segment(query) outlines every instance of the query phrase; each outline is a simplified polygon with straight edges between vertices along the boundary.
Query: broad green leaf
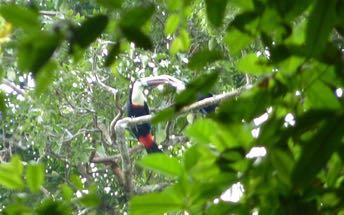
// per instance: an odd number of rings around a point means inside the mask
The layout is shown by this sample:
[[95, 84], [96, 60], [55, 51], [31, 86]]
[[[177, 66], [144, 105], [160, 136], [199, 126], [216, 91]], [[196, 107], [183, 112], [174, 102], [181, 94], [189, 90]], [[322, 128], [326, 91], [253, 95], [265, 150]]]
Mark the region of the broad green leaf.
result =
[[158, 124], [157, 123], [170, 120], [175, 114], [175, 112], [173, 108], [166, 108], [168, 109], [163, 109], [165, 110], [160, 111], [156, 114], [154, 116], [152, 120], [153, 125], [154, 124]]
[[185, 29], [181, 29], [179, 33], [179, 36], [178, 37], [180, 38], [182, 45], [182, 49], [180, 50], [185, 52], [189, 50], [189, 48], [191, 41], [189, 34]]
[[11, 23], [15, 26], [23, 29], [28, 32], [32, 32], [41, 30], [40, 29], [40, 22], [38, 18], [38, 14], [32, 10], [28, 8], [21, 6], [13, 4], [7, 4], [0, 7], [0, 13], [7, 21]]
[[252, 0], [232, 0], [228, 2], [231, 3], [235, 5], [236, 6], [242, 10], [240, 11], [246, 11], [253, 10], [254, 8], [254, 4]]
[[50, 59], [60, 44], [61, 40], [60, 35], [44, 32], [38, 32], [40, 33], [30, 35], [30, 36], [23, 39], [20, 43], [18, 53], [18, 60], [19, 68], [23, 71], [29, 71], [36, 75], [43, 68]]
[[69, 201], [73, 198], [73, 190], [66, 184], [61, 184], [60, 187], [61, 192], [64, 199], [64, 200]]
[[199, 70], [206, 66], [207, 65], [219, 60], [222, 60], [224, 57], [222, 52], [218, 50], [212, 50], [204, 49], [195, 53], [191, 58], [188, 64], [188, 67], [193, 70]]
[[212, 95], [209, 92], [216, 82], [218, 78], [219, 74], [219, 73], [214, 71], [208, 74], [207, 73], [200, 76], [195, 79], [191, 82], [187, 84], [186, 89], [180, 93], [176, 96], [175, 109], [178, 111], [185, 106], [189, 104], [202, 97], [207, 97]]
[[336, 11], [336, 0], [330, 0], [326, 1], [322, 0], [316, 0], [312, 11], [309, 17], [307, 25], [306, 34], [306, 46], [307, 52], [310, 57], [319, 55], [323, 51], [328, 40], [333, 27], [335, 23]]
[[77, 45], [82, 49], [86, 48], [99, 37], [103, 32], [107, 26], [108, 22], [109, 21], [107, 16], [103, 15], [97, 15], [86, 19], [80, 26], [74, 28], [72, 32], [71, 41], [72, 45]]
[[97, 196], [96, 194], [92, 193], [88, 194], [85, 194], [81, 197], [79, 199], [80, 203], [86, 207], [95, 207], [99, 205], [100, 204], [100, 200]]
[[111, 45], [109, 53], [106, 57], [105, 60], [104, 66], [107, 67], [111, 66], [116, 59], [116, 58], [119, 54], [121, 50], [120, 49], [120, 43], [118, 42], [115, 44]]
[[267, 65], [267, 61], [263, 57], [259, 57], [255, 54], [249, 54], [247, 55], [241, 59], [239, 61], [237, 65], [237, 69], [242, 72], [245, 73], [256, 75], [260, 75], [273, 72], [271, 67]]
[[121, 29], [124, 35], [128, 41], [132, 42], [138, 47], [149, 50], [153, 48], [153, 44], [149, 37], [142, 32], [141, 30], [134, 28], [130, 27], [126, 27], [122, 26]]
[[123, 2], [123, 0], [97, 0], [97, 3], [109, 9], [116, 9], [120, 8]]
[[344, 131], [344, 126], [341, 125], [344, 119], [343, 115], [336, 116], [338, 117], [329, 118], [323, 122], [322, 126], [318, 129], [316, 133], [303, 144], [300, 158], [296, 162], [292, 172], [292, 181], [294, 185], [298, 187], [303, 186], [307, 186], [314, 178], [321, 169], [325, 167], [327, 162], [338, 147], [342, 143]]
[[129, 28], [140, 29], [150, 18], [153, 14], [155, 10], [155, 8], [153, 4], [146, 4], [145, 6], [137, 7], [132, 8], [124, 12], [124, 14], [122, 14], [120, 21], [120, 26], [127, 28]]
[[305, 104], [307, 108], [318, 109], [341, 109], [341, 106], [339, 102], [337, 97], [335, 95], [334, 91], [333, 91], [324, 83], [320, 81], [315, 81], [317, 82], [312, 83], [310, 87], [306, 90], [306, 93]]
[[2, 212], [4, 214], [10, 214], [8, 215], [17, 214], [22, 214], [24, 215], [29, 214], [33, 214], [32, 208], [25, 206], [27, 205], [20, 204], [19, 202], [17, 203], [13, 203], [6, 206]]
[[206, 5], [207, 17], [211, 24], [212, 24], [216, 27], [220, 27], [222, 25], [225, 13], [228, 0], [207, 0], [205, 1]]
[[6, 188], [15, 190], [19, 190], [23, 188], [24, 184], [22, 178], [23, 166], [19, 157], [14, 155], [9, 163], [4, 163], [0, 164], [0, 185], [4, 186]]
[[165, 30], [164, 30], [166, 35], [168, 35], [172, 34], [177, 30], [180, 20], [180, 18], [178, 14], [171, 14], [167, 19], [165, 26]]
[[179, 195], [174, 192], [174, 189], [169, 188], [159, 193], [151, 193], [140, 196], [135, 196], [130, 200], [129, 205], [129, 213], [132, 215], [138, 215], [145, 214], [149, 215], [154, 214], [162, 214], [166, 212], [172, 212], [181, 211], [183, 208], [183, 200]]
[[234, 28], [230, 30], [229, 30], [225, 36], [224, 39], [224, 41], [228, 48], [231, 54], [235, 55], [239, 54], [241, 50], [247, 47], [253, 40], [253, 38], [247, 34], [240, 31], [240, 30]]
[[336, 181], [339, 180], [343, 166], [343, 162], [338, 155], [339, 154], [333, 154], [333, 155], [329, 161], [328, 165], [328, 169], [326, 177], [326, 183], [328, 187], [333, 187], [336, 185]]
[[288, 154], [288, 153], [278, 149], [270, 151], [269, 153], [271, 158], [272, 165], [276, 168], [278, 177], [284, 184], [290, 186], [291, 184], [291, 180], [290, 182], [291, 177], [291, 173], [294, 163], [294, 162], [290, 154]]
[[70, 180], [75, 187], [80, 190], [84, 189], [82, 188], [84, 187], [82, 182], [79, 176], [77, 175], [72, 175], [70, 178]]
[[44, 182], [44, 168], [42, 164], [30, 164], [27, 168], [26, 176], [27, 184], [31, 192], [38, 192], [40, 189]]
[[172, 41], [170, 49], [170, 54], [173, 55], [177, 54], [177, 53], [183, 49], [183, 47], [181, 39], [178, 37], [177, 37]]
[[182, 167], [181, 165], [176, 158], [170, 157], [165, 154], [161, 153], [154, 153], [156, 154], [151, 154], [146, 156], [139, 161], [138, 162], [139, 165], [146, 168], [159, 172], [166, 175], [173, 176], [180, 176], [182, 173]]
[[41, 203], [39, 204], [35, 211], [36, 213], [34, 214], [43, 215], [49, 214], [62, 215], [72, 215], [72, 209], [70, 206], [70, 205], [63, 201], [50, 199], [46, 199]]

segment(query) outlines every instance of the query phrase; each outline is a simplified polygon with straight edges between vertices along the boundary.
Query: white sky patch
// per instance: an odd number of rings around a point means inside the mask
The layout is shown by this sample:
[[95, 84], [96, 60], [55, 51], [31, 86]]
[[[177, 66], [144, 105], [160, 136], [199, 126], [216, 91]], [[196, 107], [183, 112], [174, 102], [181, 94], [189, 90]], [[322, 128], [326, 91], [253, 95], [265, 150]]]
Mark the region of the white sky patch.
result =
[[82, 192], [78, 190], [76, 193], [76, 197], [79, 198], [82, 196]]
[[343, 96], [343, 89], [339, 88], [337, 88], [335, 92], [336, 92], [336, 96], [339, 98]]
[[301, 93], [298, 89], [295, 93], [295, 96], [301, 96]]
[[218, 204], [220, 200], [218, 199], [220, 198], [217, 198], [213, 200], [214, 205], [215, 204]]
[[223, 193], [222, 194], [220, 198], [221, 198], [221, 200], [228, 202], [237, 202], [241, 199], [242, 195], [243, 197], [244, 189], [241, 183], [239, 182], [234, 184]]
[[164, 90], [164, 86], [162, 85], [160, 85], [156, 88], [160, 91], [163, 91]]
[[105, 187], [104, 190], [107, 194], [108, 193], [111, 191], [111, 188], [109, 187]]
[[0, 90], [1, 90], [7, 94], [9, 94], [13, 92], [13, 89], [10, 87], [4, 84], [0, 84]]
[[255, 158], [263, 157], [266, 156], [267, 152], [265, 148], [266, 147], [252, 147], [250, 151], [249, 150], [249, 154], [248, 152], [245, 157], [250, 159]]
[[262, 52], [261, 51], [257, 51], [256, 53], [256, 57], [257, 55], [258, 57], [262, 55]]
[[252, 129], [251, 133], [254, 138], [258, 138], [260, 132], [260, 128], [254, 128], [256, 129]]
[[289, 113], [285, 116], [285, 121], [284, 126], [286, 127], [290, 125], [293, 126], [295, 125], [295, 119], [293, 114]]
[[183, 63], [187, 64], [189, 61], [186, 57], [184, 57], [181, 59]]
[[264, 113], [264, 114], [258, 117], [253, 120], [255, 125], [258, 126], [260, 125], [268, 119], [268, 113]]

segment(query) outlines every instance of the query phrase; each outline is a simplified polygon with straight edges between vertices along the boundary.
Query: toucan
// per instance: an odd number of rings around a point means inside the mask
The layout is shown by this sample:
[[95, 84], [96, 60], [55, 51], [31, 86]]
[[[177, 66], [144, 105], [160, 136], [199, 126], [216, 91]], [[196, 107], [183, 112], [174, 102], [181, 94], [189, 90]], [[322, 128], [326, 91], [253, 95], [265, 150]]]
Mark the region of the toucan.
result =
[[[146, 97], [144, 94], [144, 87], [154, 87], [167, 82], [165, 79], [147, 79], [145, 80], [138, 80], [133, 83], [129, 93], [129, 101], [127, 107], [129, 117], [137, 117], [151, 114], [149, 108], [147, 104]], [[162, 152], [158, 147], [151, 132], [151, 127], [150, 123], [144, 123], [135, 126], [131, 128], [133, 133], [139, 142], [143, 144], [147, 152], [147, 153], [151, 153]]]

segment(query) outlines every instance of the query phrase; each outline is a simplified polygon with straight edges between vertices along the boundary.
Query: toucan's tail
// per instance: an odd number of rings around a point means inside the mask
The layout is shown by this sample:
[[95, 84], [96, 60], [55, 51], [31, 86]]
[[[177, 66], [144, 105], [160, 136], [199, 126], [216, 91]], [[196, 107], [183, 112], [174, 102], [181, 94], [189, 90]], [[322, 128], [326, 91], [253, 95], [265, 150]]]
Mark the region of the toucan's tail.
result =
[[154, 137], [150, 133], [145, 136], [141, 136], [138, 138], [139, 142], [143, 144], [145, 146], [147, 153], [151, 153], [162, 152], [158, 147], [158, 146], [154, 140]]

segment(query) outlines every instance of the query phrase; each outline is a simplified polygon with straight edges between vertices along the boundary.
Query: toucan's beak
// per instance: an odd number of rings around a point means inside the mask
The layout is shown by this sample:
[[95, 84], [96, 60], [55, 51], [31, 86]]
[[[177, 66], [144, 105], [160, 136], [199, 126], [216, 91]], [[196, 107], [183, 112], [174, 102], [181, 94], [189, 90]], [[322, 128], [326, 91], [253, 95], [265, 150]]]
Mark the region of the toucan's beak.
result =
[[162, 84], [166, 84], [169, 83], [169, 80], [165, 78], [157, 78], [151, 77], [153, 78], [146, 78], [145, 80], [141, 80], [141, 83], [146, 86], [149, 87], [155, 87]]

